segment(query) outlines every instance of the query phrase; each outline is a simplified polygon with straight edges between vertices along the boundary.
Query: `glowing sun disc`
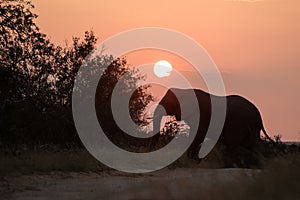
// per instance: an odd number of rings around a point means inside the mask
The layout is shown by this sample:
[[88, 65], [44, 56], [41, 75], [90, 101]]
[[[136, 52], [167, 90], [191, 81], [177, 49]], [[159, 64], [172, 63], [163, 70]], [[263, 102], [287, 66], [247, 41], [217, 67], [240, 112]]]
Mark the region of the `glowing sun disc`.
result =
[[171, 63], [165, 60], [161, 60], [157, 62], [154, 65], [154, 73], [156, 76], [161, 78], [164, 77], [170, 76], [170, 74], [173, 69], [172, 65], [171, 64]]

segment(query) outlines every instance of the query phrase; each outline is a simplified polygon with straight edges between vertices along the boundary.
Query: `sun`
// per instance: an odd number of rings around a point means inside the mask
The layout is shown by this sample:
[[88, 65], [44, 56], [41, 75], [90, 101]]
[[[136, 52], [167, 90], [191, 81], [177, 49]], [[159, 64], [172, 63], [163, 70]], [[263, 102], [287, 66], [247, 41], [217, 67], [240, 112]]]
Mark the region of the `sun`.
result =
[[170, 74], [173, 69], [173, 68], [170, 62], [169, 62], [165, 60], [161, 60], [157, 62], [154, 65], [154, 74], [158, 77], [160, 78], [170, 76]]

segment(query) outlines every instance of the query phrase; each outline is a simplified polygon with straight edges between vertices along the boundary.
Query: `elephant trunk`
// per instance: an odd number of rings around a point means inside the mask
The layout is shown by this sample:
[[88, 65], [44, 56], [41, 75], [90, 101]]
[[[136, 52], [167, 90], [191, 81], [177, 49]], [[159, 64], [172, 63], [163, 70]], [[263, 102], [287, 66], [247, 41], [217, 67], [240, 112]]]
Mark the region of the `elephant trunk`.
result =
[[151, 146], [152, 147], [156, 147], [158, 145], [160, 136], [160, 126], [162, 118], [165, 114], [165, 111], [163, 107], [159, 105], [158, 105], [156, 109], [155, 110], [153, 118], [153, 134], [156, 134], [152, 137]]

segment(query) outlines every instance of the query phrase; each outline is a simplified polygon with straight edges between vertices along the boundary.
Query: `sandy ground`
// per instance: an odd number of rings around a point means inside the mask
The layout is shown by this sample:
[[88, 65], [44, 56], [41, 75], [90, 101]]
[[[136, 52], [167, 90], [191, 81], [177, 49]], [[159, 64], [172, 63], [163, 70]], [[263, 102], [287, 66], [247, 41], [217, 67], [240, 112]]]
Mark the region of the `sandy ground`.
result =
[[0, 180], [0, 191], [1, 199], [12, 199], [33, 200], [37, 199], [42, 200], [63, 199], [132, 199], [201, 199], [201, 194], [210, 195], [206, 192], [212, 192], [215, 187], [224, 187], [231, 184], [237, 186], [241, 180], [249, 182], [253, 182], [255, 178], [260, 172], [260, 170], [240, 169], [188, 169], [180, 168], [178, 169], [166, 169], [151, 173], [145, 174], [128, 174], [114, 171], [98, 173], [64, 173], [54, 172], [46, 174], [38, 174], [6, 177]]

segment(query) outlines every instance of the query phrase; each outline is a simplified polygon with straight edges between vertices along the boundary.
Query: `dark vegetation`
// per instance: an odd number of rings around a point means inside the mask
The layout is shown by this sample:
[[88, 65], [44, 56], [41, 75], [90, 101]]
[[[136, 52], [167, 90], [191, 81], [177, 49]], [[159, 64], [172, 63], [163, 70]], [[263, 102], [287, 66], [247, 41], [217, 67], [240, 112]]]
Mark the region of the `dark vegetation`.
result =
[[[71, 106], [72, 91], [76, 74], [86, 56], [94, 50], [97, 39], [92, 31], [85, 32], [84, 38], [73, 37], [72, 44], [68, 46], [62, 46], [54, 44], [43, 34], [35, 23], [37, 16], [32, 12], [33, 6], [29, 1], [23, 0], [5, 0], [1, 2], [0, 13], [0, 63], [0, 147], [9, 149], [14, 152], [18, 151], [23, 145], [27, 148], [34, 148], [46, 145], [51, 145], [58, 146], [62, 148], [69, 148], [82, 147], [73, 122]], [[102, 108], [100, 112], [106, 114], [110, 103], [110, 96], [115, 85], [122, 76], [130, 70], [124, 58], [113, 58], [112, 56], [103, 54], [92, 60], [97, 67], [94, 73], [104, 73], [99, 83], [97, 93], [99, 97], [97, 103]], [[142, 115], [146, 105], [152, 100], [152, 96], [145, 93], [147, 86], [143, 86], [136, 90], [130, 102], [130, 109], [132, 118], [139, 124], [146, 123]], [[133, 90], [137, 80], [143, 78], [137, 71], [132, 71], [125, 83], [129, 90]], [[103, 66], [110, 65], [104, 72]], [[111, 138], [116, 138], [112, 134]]]

